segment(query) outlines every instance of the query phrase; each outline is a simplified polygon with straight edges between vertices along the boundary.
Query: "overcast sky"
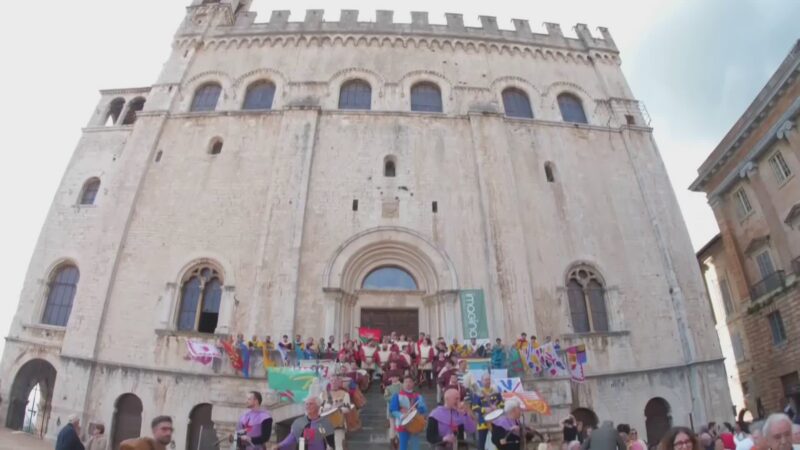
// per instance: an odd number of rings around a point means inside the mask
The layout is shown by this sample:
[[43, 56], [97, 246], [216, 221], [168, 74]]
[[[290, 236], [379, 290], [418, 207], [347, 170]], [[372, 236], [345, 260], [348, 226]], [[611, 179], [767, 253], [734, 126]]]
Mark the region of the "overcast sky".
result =
[[[644, 103], [652, 116], [655, 135], [676, 191], [695, 247], [699, 248], [718, 231], [703, 195], [687, 192], [697, 168], [756, 95], [800, 36], [800, 0], [575, 0], [529, 1], [495, 0], [491, 2], [424, 0], [274, 1], [256, 0], [257, 21], [268, 21], [270, 9], [292, 9], [292, 20], [302, 20], [306, 8], [327, 9], [326, 20], [338, 20], [339, 9], [360, 9], [362, 20], [373, 20], [376, 9], [395, 9], [395, 20], [410, 22], [410, 10], [429, 11], [431, 23], [444, 23], [444, 12], [463, 12], [467, 25], [478, 25], [478, 15], [496, 15], [502, 28], [511, 29], [511, 18], [529, 19], [535, 31], [544, 32], [542, 22], [558, 22], [569, 36], [575, 23], [587, 23], [596, 35], [596, 26], [608, 26], [621, 52], [624, 71], [636, 97]], [[99, 100], [98, 89], [148, 86], [154, 82], [169, 53], [172, 36], [183, 17], [188, 0], [43, 0], [35, 2], [4, 2], [0, 30], [0, 51], [4, 68], [0, 73], [4, 106], [0, 111], [3, 141], [3, 163], [0, 167], [0, 204], [5, 205], [0, 238], [0, 278], [3, 288], [0, 300], [0, 333], [5, 336], [14, 313], [32, 252], [53, 197], [79, 136]]]

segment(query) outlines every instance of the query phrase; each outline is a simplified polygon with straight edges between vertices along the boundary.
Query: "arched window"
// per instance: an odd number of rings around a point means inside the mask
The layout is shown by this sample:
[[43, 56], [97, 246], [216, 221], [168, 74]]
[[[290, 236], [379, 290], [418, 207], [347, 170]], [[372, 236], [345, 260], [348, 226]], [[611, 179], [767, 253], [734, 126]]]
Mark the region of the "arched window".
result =
[[115, 98], [109, 105], [109, 107], [104, 123], [105, 126], [112, 126], [116, 124], [121, 114], [124, 107], [125, 101], [123, 98]]
[[567, 282], [567, 290], [574, 333], [603, 332], [609, 331], [609, 327], [605, 299], [605, 289], [602, 279], [594, 270], [587, 267], [578, 267], [570, 272]]
[[339, 105], [339, 109], [346, 109], [367, 110], [371, 110], [371, 87], [369, 83], [363, 80], [350, 80], [343, 84], [340, 90]]
[[384, 177], [396, 177], [396, 164], [395, 159], [391, 156], [387, 156], [384, 160]]
[[386, 266], [375, 269], [366, 276], [362, 284], [362, 289], [387, 290], [418, 290], [417, 284], [413, 277], [408, 272], [401, 268], [393, 266]]
[[525, 92], [516, 88], [507, 88], [502, 93], [503, 100], [505, 111], [505, 115], [509, 117], [526, 118], [534, 118], [533, 113], [529, 99]]
[[223, 148], [223, 142], [221, 138], [216, 138], [212, 139], [209, 145], [208, 152], [212, 155], [216, 155], [220, 154]]
[[441, 92], [439, 88], [436, 84], [429, 82], [421, 82], [412, 86], [411, 91], [411, 111], [428, 112], [442, 112], [443, 110]]
[[183, 282], [181, 290], [181, 298], [177, 324], [179, 330], [188, 331], [195, 330], [202, 333], [214, 333], [217, 326], [222, 290], [222, 279], [216, 270], [208, 266], [200, 266], [189, 273]]
[[79, 278], [79, 271], [74, 265], [65, 265], [58, 268], [51, 278], [48, 287], [48, 291], [46, 303], [42, 319], [42, 323], [47, 325], [62, 326], [66, 326], [71, 312]]
[[246, 110], [270, 110], [272, 107], [276, 87], [273, 83], [265, 80], [261, 80], [253, 83], [247, 88], [243, 109]]
[[131, 125], [135, 123], [137, 117], [137, 113], [143, 110], [145, 103], [145, 98], [137, 97], [129, 103], [127, 112], [123, 121], [121, 125]]
[[217, 83], [212, 82], [203, 85], [196, 90], [190, 109], [192, 112], [215, 111], [221, 91], [221, 86]]
[[562, 118], [566, 122], [577, 123], [581, 123], [585, 124], [588, 123], [581, 101], [579, 98], [572, 94], [566, 93], [561, 93], [557, 99]]
[[97, 178], [91, 178], [85, 182], [83, 187], [81, 191], [80, 200], [80, 205], [93, 205], [100, 188], [100, 180]]

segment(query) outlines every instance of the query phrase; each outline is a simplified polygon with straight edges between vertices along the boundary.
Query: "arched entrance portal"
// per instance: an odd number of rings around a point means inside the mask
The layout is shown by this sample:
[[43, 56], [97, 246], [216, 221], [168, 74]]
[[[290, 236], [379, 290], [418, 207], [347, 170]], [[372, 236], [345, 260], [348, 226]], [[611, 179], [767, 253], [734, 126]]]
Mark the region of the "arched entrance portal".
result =
[[584, 427], [589, 426], [596, 430], [598, 426], [598, 418], [596, 414], [591, 409], [585, 408], [576, 408], [572, 413], [576, 420], [577, 421], [582, 423]]
[[26, 363], [19, 369], [12, 385], [9, 401], [9, 406], [6, 423], [6, 427], [15, 430], [24, 430], [41, 436], [46, 433], [50, 414], [53, 391], [57, 372], [49, 362], [41, 359], [34, 359]]
[[215, 444], [217, 440], [217, 436], [212, 419], [212, 404], [199, 404], [193, 408], [189, 416], [186, 450], [209, 450], [218, 448]]
[[348, 332], [352, 337], [360, 326], [380, 329], [385, 332], [396, 331], [402, 334], [415, 335], [420, 331], [447, 337], [461, 337], [461, 313], [457, 308], [458, 282], [453, 265], [445, 253], [432, 242], [415, 231], [398, 227], [381, 227], [360, 233], [347, 241], [336, 250], [324, 272], [325, 314], [325, 334], [333, 335], [340, 339]]
[[141, 433], [143, 405], [140, 399], [134, 394], [127, 393], [120, 396], [115, 403], [115, 409], [113, 418], [112, 437], [112, 448], [118, 448], [120, 443], [125, 440], [139, 437]]
[[666, 433], [672, 427], [672, 419], [670, 413], [671, 409], [669, 403], [663, 398], [657, 397], [652, 399], [646, 404], [644, 412], [646, 419], [647, 440], [649, 444], [657, 444]]

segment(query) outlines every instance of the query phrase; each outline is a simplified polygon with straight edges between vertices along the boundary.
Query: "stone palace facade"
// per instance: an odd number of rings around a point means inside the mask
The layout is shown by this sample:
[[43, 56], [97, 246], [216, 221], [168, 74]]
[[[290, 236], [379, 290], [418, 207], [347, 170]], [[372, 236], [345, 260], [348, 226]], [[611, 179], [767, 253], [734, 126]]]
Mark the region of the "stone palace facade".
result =
[[[587, 383], [572, 385], [568, 379], [528, 380], [550, 400], [555, 416], [540, 419], [545, 426], [572, 411], [633, 424], [657, 438], [666, 426], [727, 419], [732, 415], [725, 371], [700, 273], [679, 208], [645, 113], [626, 83], [615, 42], [605, 28], [595, 38], [584, 24], [575, 26], [577, 38], [565, 37], [557, 24], [546, 24], [547, 34], [532, 33], [527, 20], [514, 20], [514, 31], [502, 30], [494, 17], [481, 17], [481, 27], [465, 27], [462, 16], [448, 13], [446, 25], [429, 24], [427, 13], [412, 13], [412, 23], [396, 23], [390, 11], [378, 11], [375, 22], [359, 22], [357, 11], [342, 11], [340, 22], [323, 21], [323, 11], [309, 10], [303, 22], [290, 22], [288, 12], [274, 11], [268, 23], [256, 22], [248, 0], [193, 1], [172, 43], [172, 52], [156, 82], [149, 87], [105, 90], [87, 125], [55, 197], [34, 252], [0, 367], [1, 420], [12, 429], [21, 427], [29, 391], [40, 385], [39, 428], [52, 438], [69, 414], [79, 414], [85, 423], [104, 421], [113, 440], [148, 431], [149, 420], [159, 413], [175, 416], [177, 448], [187, 448], [188, 427], [212, 420], [221, 432], [232, 427], [248, 389], [266, 390], [262, 371], [246, 381], [226, 365], [208, 367], [186, 360], [186, 339], [206, 340], [230, 334], [342, 336], [364, 325], [463, 339], [473, 329], [510, 342], [522, 332], [561, 339], [562, 346], [585, 344], [588, 352]], [[461, 314], [464, 290], [480, 290], [486, 314]], [[275, 411], [278, 422], [299, 413], [295, 407]]]

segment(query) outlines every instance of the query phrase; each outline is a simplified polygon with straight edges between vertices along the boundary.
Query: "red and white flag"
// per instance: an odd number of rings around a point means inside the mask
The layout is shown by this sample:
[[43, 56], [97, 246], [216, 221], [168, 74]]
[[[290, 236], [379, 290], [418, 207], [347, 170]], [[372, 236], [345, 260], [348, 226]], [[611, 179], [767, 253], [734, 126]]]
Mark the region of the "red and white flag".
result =
[[219, 350], [215, 345], [195, 340], [187, 340], [187, 348], [189, 355], [189, 359], [200, 363], [206, 365], [210, 364], [215, 358], [217, 359], [221, 358], [221, 354]]

